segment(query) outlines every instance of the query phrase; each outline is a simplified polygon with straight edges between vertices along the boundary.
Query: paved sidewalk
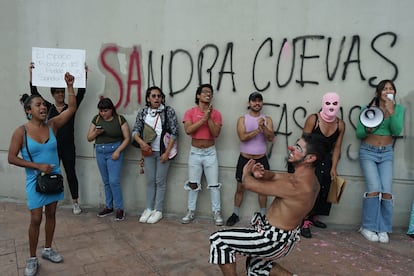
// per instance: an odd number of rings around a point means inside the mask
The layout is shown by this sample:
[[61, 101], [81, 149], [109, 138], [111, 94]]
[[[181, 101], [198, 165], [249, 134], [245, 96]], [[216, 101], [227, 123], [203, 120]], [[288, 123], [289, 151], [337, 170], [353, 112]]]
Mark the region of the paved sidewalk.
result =
[[[55, 264], [39, 258], [40, 267], [38, 275], [118, 275], [143, 275], [147, 276], [164, 275], [186, 276], [191, 275], [221, 275], [218, 267], [208, 263], [209, 249], [208, 235], [217, 229], [209, 218], [197, 218], [191, 225], [182, 225], [177, 216], [169, 215], [158, 223], [153, 225], [139, 223], [137, 213], [128, 213], [125, 222], [114, 222], [114, 217], [96, 218], [97, 209], [87, 209], [79, 216], [73, 215], [69, 206], [59, 206], [57, 214], [57, 224], [53, 247], [65, 258], [62, 264]], [[402, 229], [396, 229], [390, 236], [390, 244], [384, 244], [368, 242], [354, 229], [341, 227], [337, 225], [329, 225], [327, 229], [313, 229], [314, 238], [301, 240], [290, 255], [280, 260], [279, 264], [300, 276], [317, 275], [412, 275], [414, 268], [414, 240], [405, 235]], [[28, 251], [28, 241], [27, 232], [29, 221], [29, 213], [24, 203], [13, 202], [2, 199], [0, 203], [0, 275], [23, 275]], [[245, 275], [244, 258], [239, 256], [238, 271], [239, 275]], [[42, 223], [38, 252], [39, 257], [44, 241], [43, 223]], [[244, 218], [238, 225], [243, 226], [249, 222]]]

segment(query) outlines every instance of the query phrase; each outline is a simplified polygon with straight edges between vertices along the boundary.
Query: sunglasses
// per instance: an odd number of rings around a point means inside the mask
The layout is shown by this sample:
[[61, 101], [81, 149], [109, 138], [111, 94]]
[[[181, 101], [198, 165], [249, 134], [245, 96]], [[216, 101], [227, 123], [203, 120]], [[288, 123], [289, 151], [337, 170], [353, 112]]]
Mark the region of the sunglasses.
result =
[[153, 94], [152, 93], [151, 98], [161, 98], [162, 97], [161, 94]]

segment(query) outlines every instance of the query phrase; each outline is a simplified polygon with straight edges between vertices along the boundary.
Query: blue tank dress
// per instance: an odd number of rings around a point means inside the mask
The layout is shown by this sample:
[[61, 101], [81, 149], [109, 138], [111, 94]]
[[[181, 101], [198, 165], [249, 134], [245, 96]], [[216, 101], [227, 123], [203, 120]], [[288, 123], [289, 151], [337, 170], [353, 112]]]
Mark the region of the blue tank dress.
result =
[[[26, 142], [34, 163], [43, 163], [48, 164], [55, 165], [53, 169], [53, 173], [61, 173], [59, 164], [59, 160], [57, 150], [57, 141], [52, 129], [49, 126], [49, 138], [47, 142], [43, 144], [39, 143], [28, 136]], [[54, 194], [50, 195], [36, 192], [36, 177], [39, 172], [40, 171], [29, 168], [26, 168], [26, 187], [27, 203], [29, 210], [35, 209], [59, 200], [62, 200], [64, 197], [64, 192], [58, 194]], [[27, 152], [25, 144], [21, 150], [22, 156], [24, 160], [31, 161]]]

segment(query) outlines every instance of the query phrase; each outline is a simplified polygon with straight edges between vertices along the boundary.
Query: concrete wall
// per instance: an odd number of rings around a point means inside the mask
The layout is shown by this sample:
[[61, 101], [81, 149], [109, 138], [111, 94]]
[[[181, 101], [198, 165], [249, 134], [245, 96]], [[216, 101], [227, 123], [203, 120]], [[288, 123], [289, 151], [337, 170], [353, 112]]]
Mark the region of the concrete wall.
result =
[[[167, 96], [167, 103], [175, 108], [181, 120], [185, 110], [194, 105], [194, 92], [200, 82], [211, 82], [215, 89], [214, 106], [223, 113], [223, 130], [217, 141], [220, 165], [220, 179], [224, 186], [222, 192], [223, 213], [225, 217], [231, 214], [235, 187], [234, 175], [239, 146], [235, 124], [238, 117], [246, 112], [247, 95], [255, 90], [262, 90], [266, 105], [263, 111], [273, 117], [278, 136], [272, 151], [270, 162], [272, 170], [285, 171], [286, 146], [298, 139], [306, 116], [319, 110], [322, 95], [330, 90], [340, 94], [342, 99], [342, 115], [347, 127], [342, 149], [343, 153], [338, 170], [349, 182], [341, 203], [333, 207], [331, 216], [325, 221], [348, 224], [358, 224], [360, 220], [361, 200], [364, 184], [358, 161], [359, 140], [354, 135], [360, 106], [368, 103], [374, 95], [373, 85], [385, 78], [394, 79], [398, 90], [397, 101], [407, 106], [405, 131], [395, 144], [395, 199], [394, 226], [405, 226], [408, 222], [409, 207], [413, 198], [413, 113], [414, 91], [411, 86], [413, 57], [412, 14], [414, 3], [409, 0], [331, 1], [259, 1], [245, 0], [229, 1], [205, 0], [152, 1], [58, 0], [30, 1], [16, 0], [0, 4], [0, 29], [2, 40], [0, 47], [0, 77], [3, 99], [0, 103], [1, 132], [0, 141], [0, 196], [24, 199], [24, 170], [7, 164], [7, 151], [12, 131], [25, 121], [23, 110], [18, 102], [19, 95], [28, 91], [28, 65], [31, 60], [31, 47], [47, 47], [85, 49], [90, 71], [85, 99], [78, 111], [76, 120], [77, 169], [80, 182], [80, 200], [83, 205], [97, 206], [104, 202], [103, 189], [94, 157], [93, 145], [86, 140], [86, 133], [92, 116], [97, 113], [96, 105], [100, 95], [111, 97], [132, 128], [137, 111], [145, 104], [144, 95], [146, 87], [155, 84], [162, 87]], [[170, 170], [165, 212], [181, 214], [186, 210], [186, 193], [182, 187], [187, 177], [187, 158], [190, 141], [181, 128], [179, 140], [179, 153]], [[122, 180], [126, 209], [130, 212], [141, 211], [145, 205], [145, 175], [139, 175], [138, 161], [140, 157], [138, 150], [130, 147], [127, 151]], [[255, 194], [247, 193], [241, 214], [246, 216], [258, 208]], [[205, 215], [210, 214], [209, 193], [202, 191], [199, 201], [199, 212]], [[48, 88], [38, 88], [46, 98], [51, 99]], [[65, 202], [71, 202], [68, 191]]]

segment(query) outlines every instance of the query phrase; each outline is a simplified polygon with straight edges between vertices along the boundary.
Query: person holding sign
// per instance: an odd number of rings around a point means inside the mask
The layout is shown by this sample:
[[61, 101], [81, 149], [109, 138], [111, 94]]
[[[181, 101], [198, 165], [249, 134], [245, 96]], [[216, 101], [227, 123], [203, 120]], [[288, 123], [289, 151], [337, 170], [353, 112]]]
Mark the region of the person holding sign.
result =
[[19, 126], [13, 133], [8, 152], [8, 161], [9, 163], [26, 169], [26, 185], [27, 203], [30, 214], [29, 238], [30, 256], [27, 260], [26, 264], [25, 275], [36, 275], [38, 268], [38, 260], [36, 256], [36, 251], [38, 243], [40, 227], [42, 222], [43, 210], [43, 206], [46, 219], [45, 226], [45, 242], [41, 257], [55, 263], [59, 263], [63, 261], [62, 256], [51, 248], [56, 224], [56, 214], [57, 202], [65, 197], [63, 192], [55, 194], [45, 194], [36, 191], [36, 180], [39, 173], [51, 173], [60, 174], [60, 170], [57, 143], [56, 138], [57, 130], [66, 124], [73, 116], [76, 110], [76, 99], [73, 87], [74, 77], [69, 73], [65, 73], [65, 80], [67, 84], [68, 94], [68, 107], [58, 115], [47, 121], [48, 110], [44, 99], [39, 95], [30, 95], [24, 94], [21, 99], [28, 122], [22, 126]]
[[[73, 214], [77, 215], [82, 212], [78, 202], [79, 194], [79, 186], [75, 168], [76, 152], [74, 140], [74, 129], [75, 113], [67, 123], [58, 130], [57, 135], [58, 150], [59, 160], [61, 160], [66, 173], [67, 180], [73, 203]], [[45, 102], [48, 109], [47, 120], [57, 116], [68, 108], [68, 104], [65, 101], [65, 88], [49, 88], [54, 99], [54, 104], [46, 101]], [[32, 69], [36, 66], [32, 62], [29, 67], [30, 77], [30, 86], [32, 95], [40, 95], [37, 89], [37, 87], [32, 85]], [[85, 88], [79, 88], [76, 97], [77, 106], [80, 105], [84, 97], [86, 90]], [[86, 77], [87, 75], [88, 67], [85, 65]]]

